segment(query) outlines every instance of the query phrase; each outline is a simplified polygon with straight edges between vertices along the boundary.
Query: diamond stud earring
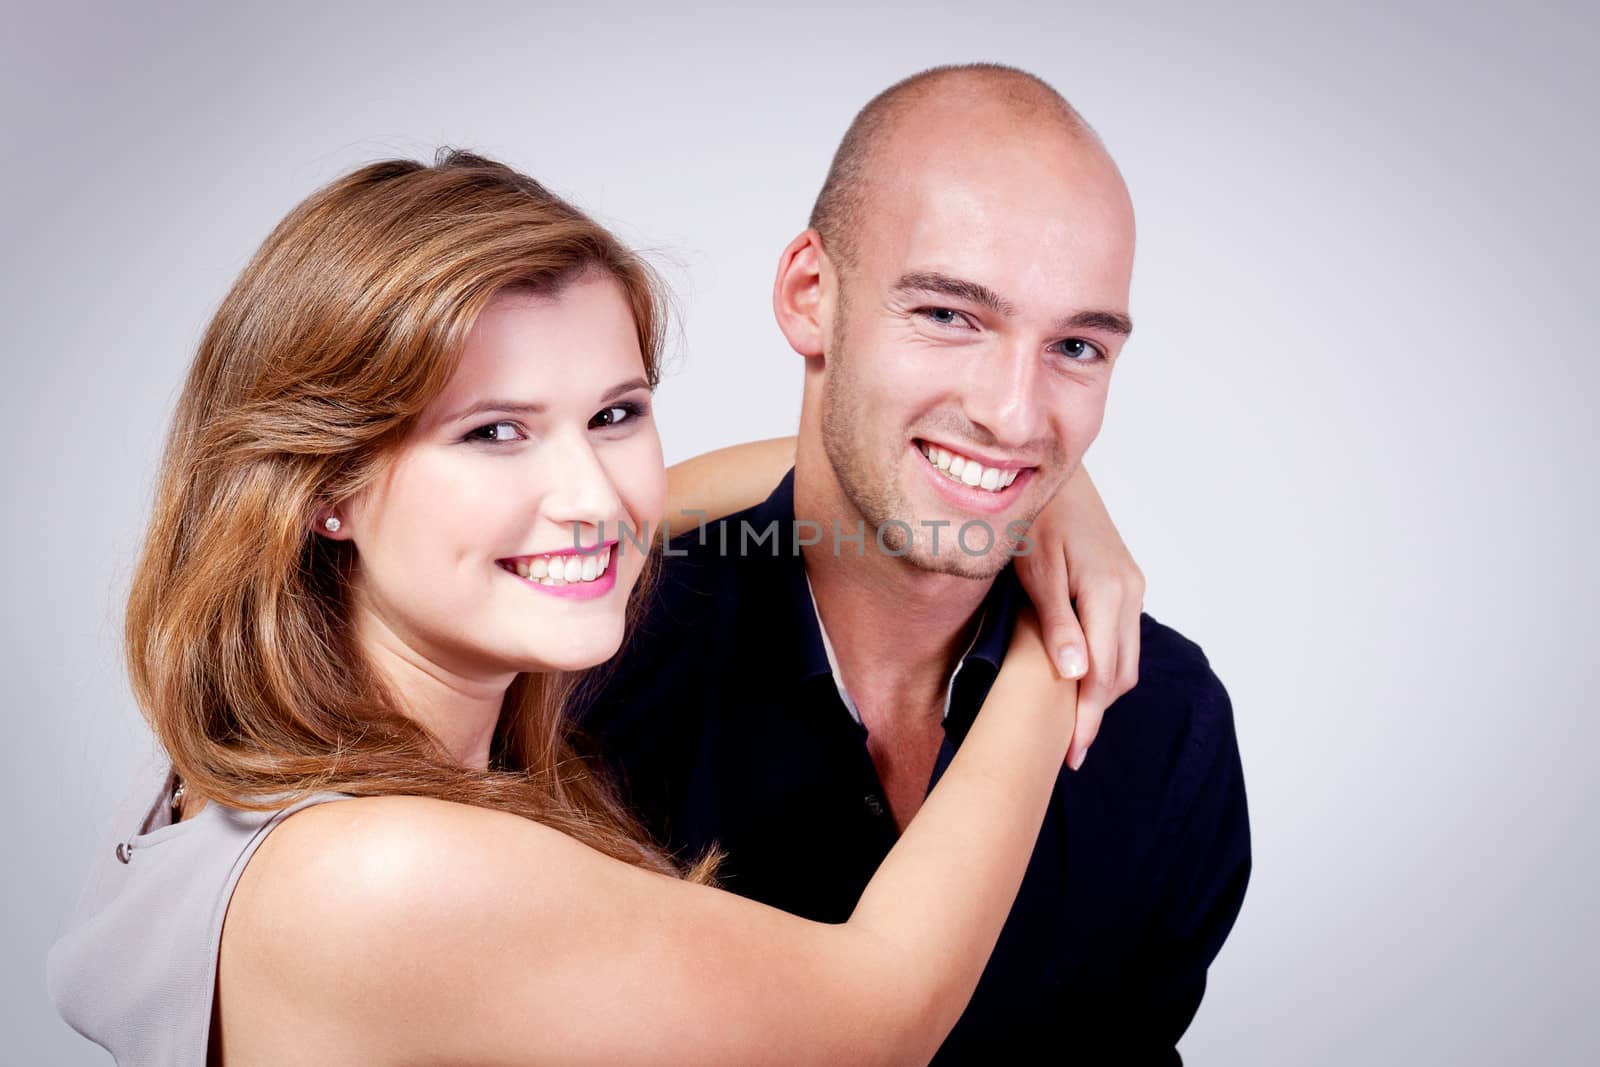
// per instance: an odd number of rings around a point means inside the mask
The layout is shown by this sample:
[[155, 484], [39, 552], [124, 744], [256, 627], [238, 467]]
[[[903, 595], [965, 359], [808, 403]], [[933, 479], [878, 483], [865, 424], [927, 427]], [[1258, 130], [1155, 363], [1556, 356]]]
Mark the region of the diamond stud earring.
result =
[[325, 521], [324, 526], [330, 532], [337, 532], [341, 527], [341, 523], [338, 517], [334, 516], [329, 516]]

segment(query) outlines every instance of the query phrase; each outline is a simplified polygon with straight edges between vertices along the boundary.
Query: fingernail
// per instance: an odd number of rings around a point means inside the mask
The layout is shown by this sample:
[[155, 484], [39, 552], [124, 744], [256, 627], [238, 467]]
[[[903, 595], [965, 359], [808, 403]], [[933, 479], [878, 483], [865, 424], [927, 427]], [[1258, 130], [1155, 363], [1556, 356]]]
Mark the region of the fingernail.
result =
[[1077, 750], [1077, 753], [1069, 758], [1069, 764], [1072, 770], [1076, 772], [1081, 769], [1086, 757], [1087, 748]]
[[1075, 645], [1065, 645], [1058, 652], [1058, 660], [1059, 668], [1065, 677], [1077, 679], [1083, 676], [1087, 670], [1086, 658], [1082, 649]]

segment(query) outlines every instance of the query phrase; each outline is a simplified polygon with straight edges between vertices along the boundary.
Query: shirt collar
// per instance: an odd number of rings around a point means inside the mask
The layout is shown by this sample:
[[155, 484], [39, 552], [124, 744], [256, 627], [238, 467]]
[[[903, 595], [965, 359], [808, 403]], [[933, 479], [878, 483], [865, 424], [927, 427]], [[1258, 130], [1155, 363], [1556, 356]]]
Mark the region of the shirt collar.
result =
[[[843, 684], [833, 647], [822, 622], [807, 575], [807, 586], [811, 599], [811, 606], [826, 657], [829, 670], [841, 700], [855, 721], [861, 725], [862, 720], [858, 709]], [[965, 665], [978, 641], [988, 617], [985, 606], [981, 606], [984, 615], [969, 645], [947, 681], [943, 718], [948, 718], [950, 711], [955, 679]]]
[[775, 521], [777, 543], [772, 557], [759, 556], [763, 564], [772, 563], [774, 581], [766, 587], [776, 605], [785, 608], [796, 639], [801, 681], [833, 673], [831, 652], [826, 645], [812, 598], [802, 556], [794, 534], [794, 471], [792, 467], [767, 499], [748, 512], [748, 520], [759, 534]]
[[[777, 542], [775, 560], [783, 573], [779, 603], [786, 603], [798, 630], [802, 681], [825, 675], [831, 676], [852, 716], [859, 722], [859, 714], [838, 679], [835, 656], [820, 619], [795, 534], [794, 493], [794, 471], [792, 467], [767, 499], [748, 512], [750, 522], [759, 532], [775, 521]], [[956, 675], [971, 661], [981, 661], [997, 672], [1002, 663], [1021, 594], [1013, 567], [1008, 565], [995, 578], [981, 606], [981, 619], [973, 639], [947, 684], [945, 712], [949, 714]]]

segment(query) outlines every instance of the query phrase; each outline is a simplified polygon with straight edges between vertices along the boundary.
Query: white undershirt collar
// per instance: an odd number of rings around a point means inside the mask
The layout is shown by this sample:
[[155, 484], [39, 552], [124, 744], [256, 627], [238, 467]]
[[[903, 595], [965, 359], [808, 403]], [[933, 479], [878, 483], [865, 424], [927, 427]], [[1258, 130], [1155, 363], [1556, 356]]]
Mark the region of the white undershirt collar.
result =
[[[806, 580], [815, 616], [832, 677], [841, 700], [855, 721], [860, 724], [862, 720], [857, 706], [843, 685], [839, 667], [831, 642], [821, 618], [807, 572]], [[952, 701], [954, 681], [965, 662], [966, 657], [975, 645], [983, 624], [983, 614], [980, 614], [978, 625], [975, 629], [972, 640], [948, 678], [942, 719], [948, 718]]]

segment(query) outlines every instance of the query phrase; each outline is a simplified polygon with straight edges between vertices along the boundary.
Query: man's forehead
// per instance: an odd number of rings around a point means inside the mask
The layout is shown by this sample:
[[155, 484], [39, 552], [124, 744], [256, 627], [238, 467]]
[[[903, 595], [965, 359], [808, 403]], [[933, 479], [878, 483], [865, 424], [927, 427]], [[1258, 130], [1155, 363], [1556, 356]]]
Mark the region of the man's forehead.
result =
[[1022, 301], [1033, 311], [1042, 300], [1051, 304], [1049, 314], [1062, 313], [1061, 299], [1070, 294], [1075, 305], [1125, 309], [1131, 272], [1134, 239], [1132, 218], [1119, 182], [1066, 180], [1060, 172], [1013, 180], [1013, 173], [962, 174], [931, 168], [921, 176], [905, 182], [902, 196], [883, 199], [880, 210], [867, 212], [861, 234], [861, 261], [885, 284], [896, 284], [906, 275], [937, 274], [985, 287], [1006, 301]]
[[1057, 99], [1010, 81], [964, 76], [946, 79], [902, 99], [876, 128], [857, 186], [862, 199], [852, 222], [854, 257], [880, 287], [891, 287], [906, 274], [933, 273], [975, 283], [1023, 306], [1028, 313], [1062, 314], [1061, 293], [1073, 294], [1076, 306], [1126, 310], [1134, 240], [1132, 209], [1120, 173], [1095, 135]]

